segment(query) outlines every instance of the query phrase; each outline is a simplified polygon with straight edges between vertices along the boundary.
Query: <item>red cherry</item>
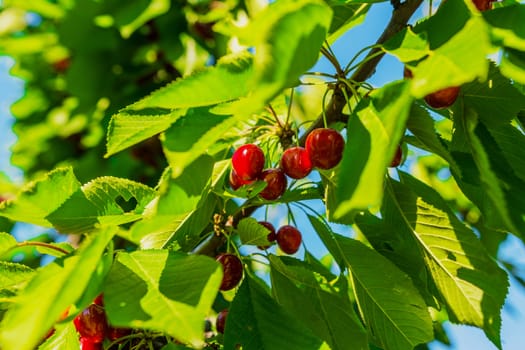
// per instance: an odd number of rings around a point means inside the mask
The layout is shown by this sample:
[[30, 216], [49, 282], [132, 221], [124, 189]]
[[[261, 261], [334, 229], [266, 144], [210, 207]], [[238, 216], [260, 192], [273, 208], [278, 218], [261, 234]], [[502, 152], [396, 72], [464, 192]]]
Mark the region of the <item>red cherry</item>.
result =
[[241, 261], [236, 255], [228, 253], [224, 253], [217, 256], [216, 259], [222, 266], [223, 270], [223, 276], [221, 284], [219, 289], [223, 291], [231, 290], [239, 284], [242, 278], [243, 274], [243, 266]]
[[228, 309], [224, 309], [218, 313], [216, 321], [216, 328], [218, 332], [223, 334], [225, 329], [226, 320], [228, 315], [229, 310]]
[[391, 162], [390, 167], [396, 167], [400, 165], [402, 160], [402, 149], [400, 145], [398, 145], [396, 149], [396, 153], [395, 153], [394, 157]]
[[278, 198], [285, 192], [287, 184], [286, 176], [282, 170], [278, 168], [271, 168], [263, 171], [261, 174], [259, 179], [266, 182], [267, 185], [259, 194], [261, 197], [267, 200], [274, 200]]
[[263, 169], [265, 161], [264, 153], [257, 145], [251, 144], [247, 144], [238, 148], [234, 153], [232, 157], [232, 164], [233, 168], [240, 179], [247, 181], [255, 180], [259, 176]]
[[121, 327], [116, 327], [108, 326], [108, 329], [107, 336], [109, 340], [114, 341], [131, 334], [132, 330], [133, 329]]
[[285, 225], [280, 228], [277, 232], [277, 242], [281, 250], [287, 254], [293, 254], [297, 252], [302, 241], [302, 235], [298, 229], [290, 225]]
[[309, 155], [312, 162], [313, 166], [322, 169], [330, 169], [336, 166], [341, 160], [343, 155], [344, 143], [345, 145], [344, 138], [336, 130], [328, 128], [319, 128], [313, 130], [306, 138], [305, 148]]
[[107, 327], [107, 323], [106, 316], [104, 310], [101, 306], [95, 304], [91, 304], [78, 315], [74, 320], [74, 324], [81, 337], [85, 338], [89, 338], [90, 342], [99, 343], [103, 341], [106, 335]]
[[472, 0], [474, 4], [479, 11], [484, 11], [492, 9], [492, 2], [496, 0]]
[[236, 190], [242, 186], [252, 184], [255, 180], [248, 181], [244, 180], [241, 179], [237, 174], [233, 168], [230, 173], [229, 180], [230, 185], [233, 190]]
[[95, 304], [103, 307], [104, 305], [103, 299], [103, 295], [102, 293], [100, 294], [94, 299], [93, 303]]
[[81, 350], [101, 350], [103, 349], [103, 345], [102, 342], [93, 342], [92, 338], [82, 337], [80, 338]]
[[283, 154], [281, 158], [280, 165], [283, 170], [285, 174], [292, 178], [296, 179], [300, 179], [306, 177], [311, 171], [313, 167], [312, 162], [308, 153], [305, 148], [301, 147], [293, 147], [286, 150]]
[[423, 98], [427, 104], [427, 105], [435, 109], [442, 109], [450, 107], [454, 103], [458, 96], [460, 91], [460, 87], [447, 87], [449, 88], [442, 89], [428, 95]]

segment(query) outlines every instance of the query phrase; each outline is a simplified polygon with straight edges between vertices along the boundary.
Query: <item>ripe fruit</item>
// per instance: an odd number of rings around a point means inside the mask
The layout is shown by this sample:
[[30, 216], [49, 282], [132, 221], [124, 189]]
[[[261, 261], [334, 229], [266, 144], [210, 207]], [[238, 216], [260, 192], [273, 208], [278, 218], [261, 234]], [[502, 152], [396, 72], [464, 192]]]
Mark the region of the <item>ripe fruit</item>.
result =
[[254, 180], [246, 181], [247, 180], [242, 180], [237, 174], [234, 169], [232, 169], [229, 176], [229, 181], [230, 185], [233, 190], [237, 190], [239, 188], [244, 185], [248, 185], [254, 182]]
[[290, 225], [285, 225], [280, 228], [277, 232], [277, 242], [281, 250], [287, 254], [293, 254], [297, 252], [302, 241], [302, 235], [298, 229]]
[[278, 198], [285, 192], [287, 184], [286, 176], [282, 170], [278, 168], [271, 168], [263, 171], [261, 174], [259, 179], [266, 182], [267, 185], [259, 194], [261, 197], [267, 200], [274, 200]]
[[311, 171], [313, 167], [312, 162], [308, 153], [305, 148], [301, 147], [293, 147], [286, 150], [283, 154], [281, 158], [280, 165], [283, 170], [285, 174], [292, 178], [296, 179], [300, 179], [306, 177]]
[[442, 89], [428, 95], [423, 98], [427, 104], [427, 105], [435, 109], [442, 109], [450, 107], [455, 101], [459, 95], [460, 87], [447, 87], [449, 88]]
[[313, 130], [306, 138], [305, 148], [309, 155], [313, 166], [322, 169], [329, 169], [334, 167], [341, 161], [345, 142], [343, 138], [336, 130], [328, 128], [319, 128]]
[[236, 255], [228, 253], [224, 253], [217, 256], [216, 259], [222, 266], [223, 270], [223, 276], [221, 284], [219, 288], [220, 290], [225, 291], [232, 289], [237, 286], [240, 282], [242, 278], [243, 274], [243, 266], [241, 261]]
[[114, 341], [123, 337], [131, 334], [132, 330], [129, 328], [116, 327], [108, 326], [107, 336], [109, 340]]
[[103, 299], [103, 295], [102, 293], [100, 294], [94, 299], [93, 303], [95, 304], [103, 307], [104, 305]]
[[94, 343], [99, 343], [103, 341], [105, 337], [107, 329], [107, 322], [105, 313], [104, 309], [100, 306], [95, 304], [91, 304], [78, 315], [74, 320], [74, 324], [78, 332], [82, 338], [89, 338], [90, 341]]
[[238, 148], [234, 153], [232, 157], [232, 165], [237, 175], [241, 180], [246, 181], [256, 180], [261, 173], [263, 169], [265, 161], [264, 153], [257, 145], [251, 144], [247, 144]]
[[225, 325], [227, 317], [229, 311], [228, 309], [224, 309], [218, 313], [216, 321], [216, 328], [218, 332], [223, 334], [225, 329]]
[[91, 339], [91, 338], [82, 337], [80, 338], [81, 350], [101, 350], [103, 349], [103, 345], [102, 342], [93, 342]]
[[390, 167], [396, 167], [400, 165], [402, 160], [402, 149], [400, 145], [398, 145], [394, 157], [391, 162]]
[[492, 9], [492, 2], [496, 0], [472, 0], [474, 4], [479, 11], [484, 11]]

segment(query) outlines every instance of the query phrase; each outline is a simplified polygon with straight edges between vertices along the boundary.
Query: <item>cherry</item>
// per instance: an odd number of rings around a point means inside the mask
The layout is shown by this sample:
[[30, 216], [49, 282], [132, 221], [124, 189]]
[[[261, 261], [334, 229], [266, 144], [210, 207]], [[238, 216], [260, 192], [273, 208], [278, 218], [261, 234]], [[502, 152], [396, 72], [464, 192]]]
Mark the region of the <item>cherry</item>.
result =
[[131, 334], [132, 330], [132, 329], [129, 328], [119, 327], [108, 326], [107, 336], [109, 340], [114, 341]]
[[308, 153], [305, 148], [301, 147], [293, 147], [286, 150], [283, 154], [281, 158], [280, 165], [283, 170], [285, 174], [292, 178], [296, 179], [300, 179], [306, 177], [311, 171], [313, 167], [312, 162]]
[[454, 103], [458, 96], [460, 91], [460, 87], [447, 87], [449, 88], [442, 89], [428, 95], [423, 98], [427, 104], [427, 105], [435, 109], [442, 109], [450, 107]]
[[63, 73], [67, 71], [71, 63], [71, 59], [69, 57], [65, 57], [67, 58], [64, 58], [52, 63], [53, 69], [58, 73]]
[[241, 280], [243, 275], [243, 266], [241, 261], [236, 255], [228, 253], [224, 253], [217, 256], [216, 259], [222, 266], [223, 270], [223, 276], [221, 284], [219, 288], [220, 290], [225, 291], [230, 290], [237, 286]]
[[336, 130], [328, 128], [319, 128], [313, 130], [306, 138], [305, 148], [309, 155], [313, 166], [322, 169], [330, 169], [336, 166], [341, 161], [345, 142], [342, 136]]
[[92, 342], [94, 341], [90, 338], [86, 337], [82, 337], [80, 338], [81, 350], [101, 350], [103, 349], [102, 342]]
[[236, 190], [242, 186], [251, 184], [256, 180], [249, 180], [251, 181], [243, 180], [237, 175], [237, 174], [233, 168], [230, 173], [229, 180], [230, 185], [233, 190]]
[[411, 70], [405, 66], [403, 72], [403, 76], [405, 79], [409, 79], [413, 78], [413, 74]]
[[232, 157], [232, 164], [233, 168], [240, 179], [246, 181], [256, 180], [261, 173], [263, 169], [265, 161], [264, 153], [257, 145], [251, 144], [247, 144], [238, 148], [234, 153]]
[[104, 310], [101, 306], [95, 304], [91, 304], [78, 315], [74, 320], [74, 324], [81, 337], [85, 338], [89, 338], [90, 341], [94, 343], [99, 343], [103, 341], [105, 337], [107, 329], [107, 323], [106, 316]]
[[287, 183], [286, 177], [282, 169], [276, 168], [271, 168], [263, 171], [260, 176], [259, 179], [266, 182], [267, 185], [259, 194], [261, 197], [267, 200], [274, 200], [280, 197], [284, 193], [286, 189]]
[[104, 305], [103, 299], [103, 295], [102, 293], [100, 294], [94, 299], [93, 303], [95, 304], [103, 307]]
[[398, 145], [396, 149], [396, 153], [395, 153], [394, 157], [391, 162], [390, 167], [396, 167], [400, 165], [402, 160], [402, 149], [400, 145]]
[[281, 250], [287, 254], [293, 254], [297, 252], [302, 241], [302, 235], [298, 229], [290, 225], [285, 225], [280, 228], [277, 232], [277, 242]]
[[229, 310], [228, 309], [224, 309], [218, 313], [216, 321], [216, 328], [218, 332], [223, 334], [225, 329], [226, 320], [228, 315]]
[[494, 0], [472, 0], [474, 4], [479, 11], [484, 11], [492, 9], [492, 2], [496, 1]]

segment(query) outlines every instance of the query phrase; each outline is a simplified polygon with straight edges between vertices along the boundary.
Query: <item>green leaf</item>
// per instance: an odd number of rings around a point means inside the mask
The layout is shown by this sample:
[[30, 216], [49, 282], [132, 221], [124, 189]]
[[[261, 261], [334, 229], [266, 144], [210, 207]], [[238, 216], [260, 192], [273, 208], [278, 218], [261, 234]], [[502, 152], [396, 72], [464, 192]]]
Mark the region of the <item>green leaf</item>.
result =
[[186, 167], [200, 156], [207, 153], [212, 154], [211, 149], [218, 144], [221, 139], [236, 126], [240, 121], [231, 115], [216, 115], [206, 109], [191, 109], [187, 115], [176, 122], [161, 136], [164, 152], [173, 172], [173, 177], [177, 177], [183, 172]]
[[331, 228], [320, 218], [312, 215], [307, 215], [311, 225], [330, 253], [334, 258], [341, 269], [343, 269], [345, 265], [344, 262], [344, 257], [340, 250], [338, 245], [335, 239], [335, 235]]
[[150, 95], [127, 107], [125, 111], [130, 114], [140, 113], [144, 113], [144, 110], [161, 108], [168, 109], [180, 109], [213, 105], [224, 102], [231, 101], [245, 95], [249, 92], [246, 82], [249, 81], [253, 74], [253, 68], [252, 57], [246, 53], [223, 57], [216, 66], [208, 68], [183, 79], [180, 79], [154, 92]]
[[391, 162], [405, 129], [405, 123], [409, 115], [411, 100], [406, 82], [402, 81], [387, 85], [371, 94], [369, 98], [363, 100], [355, 109], [353, 115], [349, 120], [347, 128], [347, 140], [340, 169], [336, 192], [337, 205], [333, 216], [335, 220], [354, 215], [356, 211], [379, 206], [383, 195], [383, 182], [387, 167]]
[[195, 161], [177, 178], [172, 178], [170, 169], [163, 175], [159, 187], [159, 197], [153, 201], [142, 221], [136, 223], [131, 230], [131, 236], [136, 240], [140, 240], [142, 248], [162, 248], [176, 240], [185, 250], [191, 249], [200, 239], [200, 234], [207, 225], [215, 207], [216, 199], [214, 195], [210, 194], [210, 178], [214, 167], [213, 159], [208, 156], [202, 156]]
[[438, 155], [448, 162], [451, 168], [458, 169], [453, 158], [447, 148], [444, 140], [436, 131], [434, 121], [427, 110], [415, 104], [412, 107], [407, 123], [407, 128], [413, 135], [413, 137], [419, 142], [416, 146]]
[[458, 86], [476, 79], [485, 80], [487, 76], [489, 64], [486, 56], [492, 52], [492, 48], [490, 44], [488, 28], [481, 18], [474, 17], [469, 20], [461, 30], [448, 41], [441, 46], [431, 52], [428, 58], [424, 60], [414, 68], [412, 68], [413, 76], [411, 80], [411, 92], [414, 97], [420, 98], [426, 95], [447, 87]]
[[241, 344], [243, 349], [285, 349], [290, 350], [319, 349], [328, 350], [328, 346], [312, 334], [310, 330], [297, 321], [280, 306], [276, 302], [252, 276], [245, 276], [243, 282], [239, 288], [229, 310], [227, 323], [224, 336], [224, 350], [233, 350], [237, 348], [237, 344]]
[[501, 61], [500, 68], [502, 73], [506, 76], [513, 80], [522, 84], [525, 84], [525, 54], [521, 51], [510, 49], [505, 49], [502, 56]]
[[84, 185], [59, 208], [46, 217], [59, 231], [71, 234], [82, 233], [90, 230], [97, 224], [104, 226], [115, 226], [135, 221], [141, 218], [142, 213], [148, 204], [152, 201], [156, 194], [154, 190], [140, 183], [125, 179], [107, 176], [98, 178]]
[[222, 277], [221, 267], [213, 259], [203, 256], [182, 254], [165, 250], [144, 250], [131, 253], [120, 252], [107, 278], [104, 288], [105, 307], [109, 322], [117, 326], [148, 329], [165, 332], [180, 341], [199, 348], [204, 345], [204, 320], [210, 309], [216, 296]]
[[[471, 109], [462, 110], [456, 109], [455, 114], [455, 132], [452, 139], [453, 155], [462, 172], [461, 176], [453, 174], [462, 190], [480, 209], [484, 216], [486, 226], [490, 228], [525, 235], [525, 219], [524, 215], [525, 199], [519, 194], [525, 183], [508, 170], [514, 168], [507, 163], [507, 158], [511, 159], [509, 155], [502, 153], [485, 125], [479, 121], [476, 111]], [[501, 137], [500, 142], [506, 138]], [[478, 190], [481, 186], [483, 191]]]
[[390, 54], [395, 56], [402, 62], [407, 62], [419, 60], [430, 53], [429, 44], [427, 40], [427, 36], [425, 32], [417, 34], [413, 32], [412, 27], [407, 27], [395, 35], [383, 45], [383, 49]]
[[151, 20], [170, 11], [170, 0], [149, 0], [146, 7], [144, 1], [120, 4], [115, 16], [115, 21], [119, 28], [122, 36], [125, 39], [129, 38], [135, 31]]
[[349, 349], [369, 349], [366, 331], [357, 316], [345, 290], [336, 291], [328, 281], [313, 272], [310, 265], [297, 260], [291, 265], [286, 264], [287, 260], [270, 254], [272, 289], [276, 299], [290, 314], [301, 315], [299, 320], [321, 339], [325, 340], [332, 350]]
[[298, 1], [278, 1], [272, 3], [251, 22], [244, 32], [248, 44], [255, 46], [256, 54], [254, 60], [255, 77], [249, 84], [253, 92], [253, 101], [258, 101], [260, 107], [277, 95], [282, 89], [297, 85], [300, 76], [314, 65], [318, 59], [320, 48], [326, 38], [332, 17], [332, 10], [324, 2], [312, 0], [300, 0]]
[[361, 24], [364, 20], [371, 6], [364, 1], [360, 3], [358, 2], [341, 2], [337, 0], [325, 0], [328, 5], [332, 8], [333, 16], [329, 31], [328, 42], [331, 44], [337, 40], [342, 35], [355, 26]]
[[523, 23], [525, 23], [525, 4], [514, 4], [514, 5], [495, 8], [495, 10], [483, 12], [483, 17], [491, 26], [491, 33], [495, 43], [521, 51], [525, 51], [525, 31], [523, 28]]
[[8, 54], [14, 56], [25, 55], [29, 55], [43, 52], [58, 44], [58, 36], [54, 33], [35, 33], [23, 36], [3, 37], [0, 43], [0, 52], [3, 54]]
[[[78, 300], [89, 282], [91, 275], [95, 273], [99, 260], [106, 246], [113, 236], [113, 230], [94, 231], [83, 243], [75, 255], [59, 259], [41, 269], [16, 298], [16, 300], [7, 311], [0, 325], [0, 345], [3, 349], [32, 350], [38, 345], [65, 309]], [[24, 333], [24, 337], [19, 336]]]
[[484, 124], [490, 127], [496, 127], [507, 124], [516, 116], [519, 111], [525, 109], [525, 96], [518, 90], [514, 87], [511, 81], [501, 75], [495, 65], [491, 63], [488, 78], [485, 82], [474, 82], [466, 84], [462, 87], [462, 93], [465, 106], [473, 107]]
[[508, 283], [506, 275], [489, 256], [473, 232], [458, 219], [436, 191], [406, 173], [400, 172], [401, 183], [391, 180], [388, 186], [388, 195], [393, 204], [384, 215], [397, 228], [396, 233], [403, 239], [416, 241], [435, 284], [447, 306], [448, 313], [451, 321], [480, 327], [495, 344], [500, 347], [500, 330], [501, 322], [500, 311], [503, 305], [507, 291]]
[[418, 344], [425, 343], [433, 339], [432, 322], [423, 299], [410, 278], [387, 259], [361, 242], [338, 235], [336, 240], [350, 273], [349, 277], [354, 288], [357, 303], [370, 337], [376, 345], [384, 349], [395, 350], [412, 349]]
[[32, 182], [22, 189], [22, 192], [13, 200], [0, 203], [0, 215], [15, 221], [20, 221], [48, 227], [53, 225], [45, 218], [50, 214], [60, 207], [64, 202], [80, 189], [80, 185], [73, 172], [72, 168], [60, 168], [52, 171], [45, 175], [42, 179]]
[[249, 217], [240, 220], [237, 226], [236, 230], [239, 235], [242, 244], [246, 245], [265, 246], [269, 244], [267, 237], [270, 232], [267, 228], [262, 225], [260, 225], [256, 219]]
[[168, 129], [174, 122], [186, 113], [186, 110], [177, 110], [164, 113], [157, 113], [149, 115], [131, 114], [125, 111], [116, 114], [112, 117], [108, 128], [107, 141], [107, 152], [104, 157], [108, 157], [122, 150], [134, 145]]
[[4, 232], [0, 232], [0, 257], [6, 252], [15, 247], [16, 247], [17, 243], [16, 239], [10, 234]]
[[46, 341], [38, 347], [38, 350], [54, 350], [58, 349], [63, 350], [78, 350], [80, 347], [79, 336], [72, 321], [67, 323], [57, 326], [54, 334]]
[[0, 289], [11, 289], [16, 287], [30, 280], [34, 275], [35, 271], [29, 267], [25, 265], [17, 263], [2, 261], [0, 261]]

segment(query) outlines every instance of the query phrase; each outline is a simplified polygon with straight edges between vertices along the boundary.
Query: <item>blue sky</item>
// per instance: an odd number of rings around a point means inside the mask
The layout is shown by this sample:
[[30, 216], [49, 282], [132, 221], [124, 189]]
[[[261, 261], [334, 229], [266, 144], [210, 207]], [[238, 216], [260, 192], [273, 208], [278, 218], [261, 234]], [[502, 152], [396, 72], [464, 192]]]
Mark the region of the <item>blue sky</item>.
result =
[[[9, 105], [23, 94], [23, 85], [20, 80], [11, 78], [8, 74], [8, 70], [12, 63], [11, 59], [4, 57], [0, 57], [0, 171], [4, 172], [17, 182], [21, 180], [21, 171], [9, 164], [9, 146], [15, 141], [15, 137], [11, 130], [13, 120], [9, 112]], [[338, 59], [342, 62], [347, 62], [360, 48], [374, 43], [390, 17], [391, 6], [386, 2], [373, 7], [373, 12], [364, 24], [351, 31], [348, 36], [342, 38], [334, 44], [333, 49]], [[525, 304], [525, 290], [512, 279], [507, 303], [502, 312], [503, 321], [502, 336], [504, 350], [524, 350], [525, 312], [521, 306]], [[452, 349], [463, 350], [493, 350], [497, 349], [486, 338], [481, 330], [471, 327], [446, 324], [445, 326], [454, 345]], [[388, 81], [401, 78], [402, 72], [402, 66], [394, 57], [386, 56], [378, 66], [377, 72], [370, 81], [374, 85], [379, 86]], [[525, 267], [525, 247], [518, 239], [510, 238], [503, 246], [500, 255]], [[325, 72], [332, 72], [333, 68], [323, 59], [311, 70]], [[26, 232], [18, 239], [24, 239], [40, 229], [25, 226], [19, 226], [19, 232]], [[305, 232], [305, 242], [308, 247], [322, 246], [319, 241], [308, 237], [316, 237]], [[451, 349], [434, 342], [431, 346], [431, 350], [440, 350]], [[316, 255], [321, 256], [326, 252], [318, 251]]]

